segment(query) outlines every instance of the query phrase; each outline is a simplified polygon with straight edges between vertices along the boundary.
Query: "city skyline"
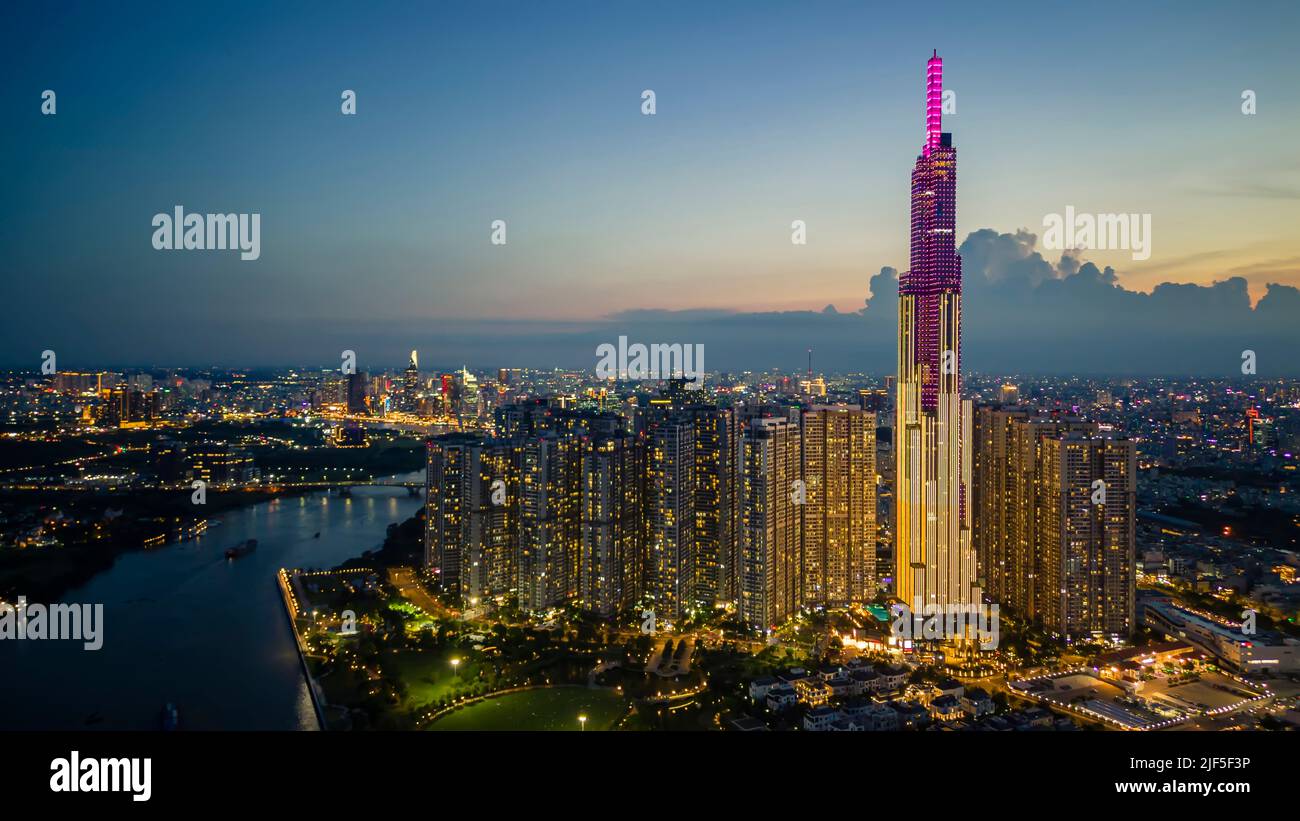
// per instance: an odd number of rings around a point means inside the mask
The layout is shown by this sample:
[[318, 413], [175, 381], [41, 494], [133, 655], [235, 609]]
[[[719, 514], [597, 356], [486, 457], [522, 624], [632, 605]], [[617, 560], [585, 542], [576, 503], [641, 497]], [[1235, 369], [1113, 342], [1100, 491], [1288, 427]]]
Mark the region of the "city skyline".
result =
[[[1033, 731], [1243, 731], [1255, 738], [1300, 729], [1300, 245], [1288, 203], [1300, 200], [1282, 124], [1299, 124], [1270, 25], [1258, 44], [1222, 37], [1232, 13], [1193, 4], [1128, 11], [1130, 26], [1025, 4], [1009, 15], [935, 2], [918, 11], [835, 2], [657, 10], [644, 19], [621, 5], [169, 9], [132, 24], [101, 9], [41, 15], [43, 30], [18, 46], [14, 86], [46, 89], [34, 121], [0, 132], [0, 148], [39, 144], [0, 207], [13, 319], [0, 331], [0, 728], [40, 730], [928, 732], [941, 739], [1002, 739]], [[1267, 778], [1220, 744], [1201, 764], [1200, 793], [1246, 791]], [[1085, 775], [1068, 788], [1087, 800], [1105, 760], [1074, 742]], [[1192, 735], [1165, 736], [1190, 776]], [[1043, 768], [1079, 769], [1067, 756], [1034, 757]], [[78, 759], [53, 762], [50, 790]]]

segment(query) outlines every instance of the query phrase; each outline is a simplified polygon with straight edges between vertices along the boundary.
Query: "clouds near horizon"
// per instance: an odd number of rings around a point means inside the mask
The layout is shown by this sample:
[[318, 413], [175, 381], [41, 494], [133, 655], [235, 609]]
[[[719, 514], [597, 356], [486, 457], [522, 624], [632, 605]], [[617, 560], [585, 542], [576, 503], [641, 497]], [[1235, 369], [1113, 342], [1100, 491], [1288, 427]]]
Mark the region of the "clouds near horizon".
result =
[[[884, 265], [864, 280], [862, 308], [840, 312], [833, 304], [819, 310], [748, 312], [720, 308], [627, 310], [589, 321], [443, 319], [372, 322], [340, 318], [323, 321], [290, 320], [270, 325], [218, 317], [206, 335], [186, 334], [184, 320], [156, 316], [151, 334], [121, 334], [112, 325], [92, 332], [93, 351], [73, 355], [68, 328], [46, 329], [43, 345], [60, 351], [64, 367], [123, 365], [333, 365], [342, 349], [357, 350], [361, 368], [398, 368], [413, 347], [428, 366], [594, 368], [596, 346], [627, 335], [630, 342], [704, 344], [707, 371], [803, 370], [810, 347], [818, 371], [889, 373], [895, 369], [898, 268]], [[1242, 350], [1255, 350], [1260, 376], [1300, 375], [1294, 353], [1300, 340], [1300, 289], [1272, 282], [1253, 307], [1244, 277], [1230, 276], [1206, 285], [1164, 282], [1148, 293], [1125, 288], [1115, 269], [1097, 266], [1075, 251], [1052, 260], [1042, 255], [1036, 235], [1023, 229], [1008, 234], [987, 228], [971, 232], [958, 249], [963, 261], [963, 370], [1011, 374], [1058, 373], [1097, 375], [1239, 375]], [[161, 333], [182, 341], [176, 358], [160, 361], [150, 354], [149, 339]], [[5, 350], [15, 349], [11, 322]]]

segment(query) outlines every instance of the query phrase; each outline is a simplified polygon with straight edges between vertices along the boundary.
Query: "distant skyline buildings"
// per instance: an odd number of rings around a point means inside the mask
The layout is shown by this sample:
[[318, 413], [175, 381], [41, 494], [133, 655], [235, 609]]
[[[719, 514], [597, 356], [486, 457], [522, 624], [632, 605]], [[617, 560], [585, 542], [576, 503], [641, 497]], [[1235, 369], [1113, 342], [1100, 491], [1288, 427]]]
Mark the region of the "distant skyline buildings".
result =
[[[230, 314], [216, 319], [213, 333], [195, 334], [195, 323], [164, 313], [149, 317], [150, 334], [124, 335], [115, 332], [71, 341], [95, 325], [47, 323], [0, 349], [0, 366], [39, 370], [43, 350], [55, 350], [62, 367], [79, 369], [168, 368], [336, 368], [341, 350], [355, 350], [359, 368], [400, 370], [414, 346], [427, 366], [493, 372], [499, 367], [586, 370], [595, 375], [597, 347], [620, 335], [649, 340], [677, 340], [705, 346], [708, 372], [781, 369], [792, 374], [805, 371], [807, 347], [816, 347], [818, 372], [888, 374], [895, 369], [898, 272], [891, 268], [869, 276], [871, 299], [860, 312], [637, 311], [585, 321], [459, 319], [379, 320], [354, 311], [326, 322], [299, 322], [287, 313], [271, 322]], [[1242, 351], [1256, 352], [1259, 377], [1300, 376], [1300, 360], [1289, 354], [1300, 344], [1300, 291], [1278, 285], [1252, 309], [1245, 279], [1225, 281], [1211, 287], [1166, 285], [1150, 296], [1127, 291], [1113, 282], [1113, 273], [1067, 258], [1055, 263], [1035, 251], [1031, 238], [980, 229], [962, 241], [966, 343], [962, 362], [967, 372], [1033, 375], [1241, 377]], [[25, 315], [0, 331], [12, 335]], [[869, 272], [861, 272], [865, 297]]]

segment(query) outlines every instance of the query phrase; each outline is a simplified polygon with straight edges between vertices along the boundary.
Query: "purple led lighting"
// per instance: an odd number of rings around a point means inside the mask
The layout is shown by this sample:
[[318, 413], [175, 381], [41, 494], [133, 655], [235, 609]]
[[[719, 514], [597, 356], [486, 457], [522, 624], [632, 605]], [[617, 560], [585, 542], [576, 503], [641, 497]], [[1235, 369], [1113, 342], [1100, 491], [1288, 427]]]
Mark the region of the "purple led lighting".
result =
[[956, 152], [950, 141], [941, 132], [942, 84], [942, 60], [936, 53], [927, 63], [926, 141], [912, 173], [910, 271], [900, 279], [900, 293], [915, 296], [913, 323], [907, 338], [912, 347], [914, 361], [924, 368], [921, 392], [922, 409], [933, 411], [937, 405], [944, 347], [951, 347], [955, 357], [956, 373], [960, 374], [960, 328], [958, 314], [961, 289], [961, 264], [955, 247], [956, 179]]
[[928, 157], [931, 151], [939, 145], [942, 128], [942, 103], [943, 69], [942, 58], [937, 57], [937, 49], [927, 64], [927, 78], [926, 139], [923, 156]]

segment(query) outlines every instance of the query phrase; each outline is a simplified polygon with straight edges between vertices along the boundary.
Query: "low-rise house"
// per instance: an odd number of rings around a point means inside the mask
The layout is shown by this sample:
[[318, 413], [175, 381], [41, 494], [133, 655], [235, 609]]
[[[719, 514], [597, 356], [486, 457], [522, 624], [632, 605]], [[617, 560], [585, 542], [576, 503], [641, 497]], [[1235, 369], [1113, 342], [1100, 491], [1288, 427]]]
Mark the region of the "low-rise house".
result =
[[972, 688], [963, 695], [960, 699], [961, 708], [965, 713], [973, 718], [977, 719], [992, 715], [995, 709], [995, 704], [987, 692], [979, 688]]
[[838, 673], [829, 679], [825, 680], [825, 683], [830, 689], [832, 697], [837, 698], [842, 698], [854, 695], [854, 684], [851, 678], [847, 675], [843, 673]]
[[905, 668], [899, 667], [887, 666], [877, 670], [881, 678], [880, 691], [892, 691], [901, 689], [906, 683], [909, 677], [909, 671]]
[[931, 717], [938, 721], [956, 721], [965, 715], [957, 698], [950, 694], [938, 695], [930, 702], [929, 709]]
[[822, 706], [828, 703], [832, 695], [832, 690], [829, 684], [816, 677], [809, 676], [793, 681], [793, 687], [799, 701], [814, 707]]
[[1006, 732], [1014, 730], [1013, 724], [1008, 720], [1000, 716], [993, 715], [988, 717], [979, 723], [979, 729], [986, 731]]
[[894, 731], [900, 729], [899, 713], [887, 704], [875, 703], [869, 703], [867, 709], [854, 718], [868, 731]]
[[961, 683], [953, 679], [949, 678], [941, 681], [935, 686], [936, 696], [949, 695], [959, 699], [964, 695], [965, 689]]
[[785, 683], [779, 683], [769, 688], [765, 697], [765, 703], [768, 709], [779, 712], [794, 706], [798, 703], [798, 698], [793, 686]]
[[778, 683], [776, 678], [769, 676], [765, 676], [752, 681], [749, 686], [749, 693], [752, 700], [759, 701], [764, 700], [770, 689]]
[[1051, 711], [1043, 707], [1033, 706], [1024, 710], [1023, 713], [1028, 723], [1032, 727], [1052, 727], [1055, 717]]
[[910, 729], [919, 727], [928, 723], [928, 713], [925, 707], [913, 701], [902, 700], [890, 701], [889, 706], [897, 715], [899, 729]]
[[828, 706], [820, 706], [809, 711], [803, 718], [803, 729], [810, 731], [826, 731], [831, 729], [831, 725], [843, 718], [838, 709]]
[[869, 667], [852, 670], [849, 675], [854, 691], [853, 695], [861, 695], [877, 692], [884, 687], [881, 676]]

